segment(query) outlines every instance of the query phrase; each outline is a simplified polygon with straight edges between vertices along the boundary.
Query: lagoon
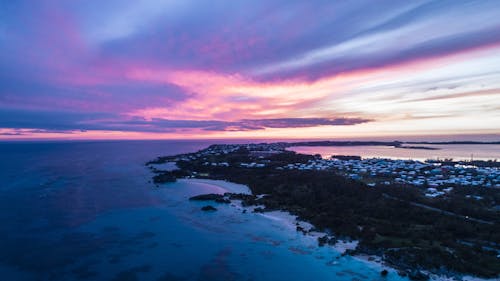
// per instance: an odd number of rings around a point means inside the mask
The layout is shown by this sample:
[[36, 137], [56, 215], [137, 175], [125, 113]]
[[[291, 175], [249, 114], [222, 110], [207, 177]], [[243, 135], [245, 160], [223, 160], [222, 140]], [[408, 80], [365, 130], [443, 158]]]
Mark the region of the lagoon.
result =
[[436, 160], [439, 159], [451, 158], [455, 160], [470, 160], [471, 158], [475, 160], [500, 160], [500, 144], [479, 144], [471, 145], [455, 144], [439, 145], [434, 144], [425, 146], [436, 148], [438, 150], [414, 149], [397, 148], [389, 146], [299, 146], [287, 148], [299, 153], [310, 154], [319, 154], [326, 159], [334, 155], [341, 155], [360, 156], [363, 158], [380, 158], [403, 159], [410, 159], [424, 161], [428, 159]]

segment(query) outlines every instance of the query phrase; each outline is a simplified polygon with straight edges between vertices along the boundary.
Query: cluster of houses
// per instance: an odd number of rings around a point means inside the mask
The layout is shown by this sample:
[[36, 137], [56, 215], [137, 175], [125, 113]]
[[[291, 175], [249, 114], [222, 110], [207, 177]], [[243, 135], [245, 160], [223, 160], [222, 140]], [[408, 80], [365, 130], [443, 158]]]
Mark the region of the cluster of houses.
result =
[[[456, 186], [466, 186], [496, 188], [500, 188], [500, 169], [496, 167], [480, 167], [460, 165], [447, 165], [440, 162], [424, 162], [412, 160], [405, 160], [374, 158], [364, 159], [346, 156], [328, 159], [323, 159], [319, 157], [306, 163], [291, 163], [275, 169], [286, 170], [330, 170], [355, 180], [362, 180], [370, 186], [395, 184], [417, 186], [426, 188], [425, 195], [429, 197], [438, 197], [450, 192]], [[262, 143], [260, 144], [237, 144], [215, 145], [195, 153], [185, 154], [173, 160], [178, 161], [191, 161], [199, 159], [207, 159], [202, 165], [227, 167], [231, 164], [227, 162], [215, 162], [208, 160], [210, 156], [218, 156], [232, 153], [240, 149], [247, 149], [251, 154], [253, 159], [259, 159], [252, 162], [241, 162], [236, 165], [245, 168], [264, 168], [271, 162], [265, 158], [270, 155], [284, 152], [287, 143]]]
[[378, 184], [384, 184], [389, 185], [393, 183], [417, 186], [428, 187], [428, 191], [427, 196], [432, 197], [439, 196], [451, 191], [453, 186], [475, 186], [500, 188], [500, 169], [493, 167], [478, 167], [459, 165], [449, 166], [438, 163], [432, 163], [409, 160], [399, 160], [375, 158], [365, 159], [354, 159], [344, 160], [333, 158], [331, 159], [321, 159], [311, 160], [307, 163], [297, 163], [289, 164], [283, 167], [278, 168], [283, 169], [316, 170], [333, 170], [345, 175], [350, 178], [357, 180], [364, 180], [371, 186]]
[[213, 156], [218, 156], [231, 153], [241, 149], [245, 149], [253, 153], [258, 154], [262, 154], [262, 156], [283, 152], [286, 146], [286, 143], [263, 143], [257, 144], [254, 143], [250, 144], [222, 144], [212, 145], [207, 148], [194, 153], [186, 154], [182, 154], [182, 157], [175, 159], [188, 161], [190, 160], [194, 160], [201, 157], [215, 155]]
[[[209, 156], [219, 156], [229, 154], [241, 149], [245, 149], [250, 151], [251, 155], [260, 160], [257, 162], [240, 163], [238, 166], [248, 168], [262, 168], [271, 161], [263, 159], [266, 157], [274, 154], [283, 152], [285, 148], [285, 143], [262, 143], [260, 144], [221, 144], [213, 145], [203, 150], [201, 150], [195, 153], [183, 154], [172, 159], [173, 162], [182, 161], [192, 161], [200, 159], [209, 159]], [[231, 164], [227, 162], [211, 162], [207, 160], [201, 164], [207, 166], [212, 166], [227, 167]]]
[[213, 145], [209, 147], [209, 148], [198, 151], [198, 152], [186, 154], [182, 154], [177, 157], [173, 158], [172, 161], [191, 161], [195, 160], [209, 156], [218, 156], [231, 153], [234, 152], [240, 148], [238, 145]]

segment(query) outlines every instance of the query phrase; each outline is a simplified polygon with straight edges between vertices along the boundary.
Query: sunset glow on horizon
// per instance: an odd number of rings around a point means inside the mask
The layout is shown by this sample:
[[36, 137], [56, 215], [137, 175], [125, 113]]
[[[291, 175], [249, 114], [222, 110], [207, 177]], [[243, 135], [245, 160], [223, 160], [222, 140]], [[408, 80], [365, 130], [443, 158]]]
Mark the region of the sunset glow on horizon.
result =
[[500, 3], [496, 1], [237, 1], [114, 1], [3, 1], [0, 6], [0, 140], [29, 139], [152, 139], [207, 138], [345, 138], [432, 135], [500, 135]]

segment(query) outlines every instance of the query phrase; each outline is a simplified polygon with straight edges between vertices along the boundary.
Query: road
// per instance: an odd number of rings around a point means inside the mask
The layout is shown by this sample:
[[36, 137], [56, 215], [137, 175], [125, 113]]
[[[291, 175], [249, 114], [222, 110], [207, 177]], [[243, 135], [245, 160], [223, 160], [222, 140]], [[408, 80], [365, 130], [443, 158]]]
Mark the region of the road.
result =
[[419, 203], [415, 202], [407, 201], [391, 196], [383, 192], [383, 196], [386, 198], [403, 202], [409, 203], [410, 205], [418, 207], [437, 212], [447, 215], [457, 217], [462, 219], [480, 223], [493, 225], [494, 223], [495, 222], [474, 218], [473, 218], [445, 210]]

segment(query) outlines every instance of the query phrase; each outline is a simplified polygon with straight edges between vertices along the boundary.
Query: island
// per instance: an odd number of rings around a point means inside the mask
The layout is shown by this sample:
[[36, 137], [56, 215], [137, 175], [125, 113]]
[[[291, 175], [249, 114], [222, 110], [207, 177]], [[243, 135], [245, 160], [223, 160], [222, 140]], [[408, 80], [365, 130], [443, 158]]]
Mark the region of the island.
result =
[[430, 274], [451, 277], [470, 275], [485, 278], [498, 278], [500, 273], [500, 172], [495, 161], [476, 163], [455, 162], [449, 159], [445, 161], [422, 162], [410, 160], [366, 159], [355, 156], [337, 156], [338, 158], [324, 159], [317, 155], [298, 154], [285, 148], [305, 143], [276, 143], [213, 145], [197, 152], [157, 158], [146, 165], [151, 166], [170, 162], [175, 163], [178, 169], [166, 171], [152, 169], [156, 183], [169, 182], [176, 178], [198, 178], [224, 180], [247, 185], [253, 194], [200, 195], [190, 199], [226, 203], [230, 200], [241, 200], [244, 206], [260, 206], [254, 211], [263, 212], [279, 210], [286, 211], [313, 225], [313, 229], [307, 229], [297, 226], [297, 230], [306, 234], [312, 231], [322, 231], [326, 235], [318, 239], [318, 245], [325, 246], [343, 240], [358, 240], [357, 247], [344, 253], [351, 255], [366, 255], [380, 257], [386, 265], [396, 268], [400, 274], [415, 280], [426, 280]]

